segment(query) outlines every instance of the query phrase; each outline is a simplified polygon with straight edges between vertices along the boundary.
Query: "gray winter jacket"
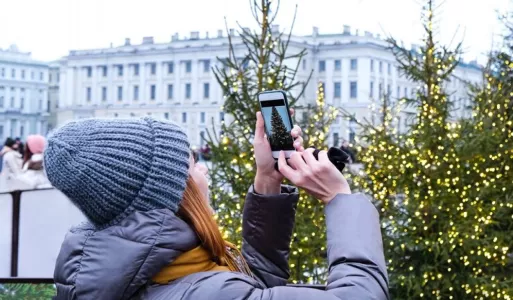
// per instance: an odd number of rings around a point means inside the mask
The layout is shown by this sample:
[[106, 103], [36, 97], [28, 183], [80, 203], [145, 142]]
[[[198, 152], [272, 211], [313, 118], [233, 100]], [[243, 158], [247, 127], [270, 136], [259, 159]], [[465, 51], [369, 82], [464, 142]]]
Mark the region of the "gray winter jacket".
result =
[[162, 209], [145, 212], [135, 212], [118, 224], [98, 231], [88, 224], [71, 230], [66, 237], [57, 260], [55, 278], [58, 293], [55, 299], [86, 299], [97, 300], [136, 299], [169, 300], [233, 299], [264, 300], [291, 299], [303, 300], [325, 299], [329, 300], [352, 299], [389, 299], [387, 274], [383, 251], [378, 214], [374, 206], [362, 194], [339, 195], [325, 207], [327, 234], [329, 273], [326, 291], [304, 288], [286, 287], [289, 276], [288, 258], [298, 196], [297, 189], [284, 186], [280, 195], [266, 196], [256, 194], [250, 189], [245, 203], [243, 219], [243, 254], [254, 274], [256, 279], [236, 272], [201, 272], [178, 279], [165, 285], [153, 284], [150, 279], [164, 267], [183, 253], [196, 247], [199, 243], [198, 238], [187, 224], [167, 209]]

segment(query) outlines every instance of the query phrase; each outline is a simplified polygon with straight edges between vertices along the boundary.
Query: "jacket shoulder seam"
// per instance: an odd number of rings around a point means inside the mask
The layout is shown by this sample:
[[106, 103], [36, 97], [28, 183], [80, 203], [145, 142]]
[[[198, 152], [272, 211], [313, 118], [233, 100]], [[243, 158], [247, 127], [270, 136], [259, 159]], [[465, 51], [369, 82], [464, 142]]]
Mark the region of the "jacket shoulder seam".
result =
[[[134, 279], [137, 275], [144, 264], [154, 249], [156, 243], [158, 238], [160, 238], [163, 228], [164, 220], [168, 217], [164, 214], [160, 222], [158, 231], [143, 261], [140, 265], [136, 273], [135, 271], [134, 274], [130, 281], [132, 283]], [[125, 294], [127, 290], [130, 286], [132, 284], [129, 284], [125, 289], [122, 294], [121, 300], [122, 299], [124, 299]]]
[[82, 247], [81, 251], [81, 255], [76, 272], [76, 273], [71, 282], [73, 286], [74, 285], [76, 287], [77, 278], [80, 273], [82, 266], [82, 260], [84, 259], [85, 253], [85, 249], [89, 240], [89, 238], [95, 233], [93, 232], [92, 234], [84, 235], [86, 238]]

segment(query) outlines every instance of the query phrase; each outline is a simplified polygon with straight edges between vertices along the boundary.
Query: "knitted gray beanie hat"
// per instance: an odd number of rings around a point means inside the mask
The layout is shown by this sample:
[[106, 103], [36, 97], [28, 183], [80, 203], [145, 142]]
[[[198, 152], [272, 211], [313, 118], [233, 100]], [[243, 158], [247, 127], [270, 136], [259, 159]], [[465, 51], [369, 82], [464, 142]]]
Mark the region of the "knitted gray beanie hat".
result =
[[146, 211], [162, 208], [168, 208], [176, 213], [182, 199], [189, 173], [190, 146], [186, 135], [179, 126], [171, 122], [158, 121], [151, 118], [139, 119], [90, 119], [71, 122], [52, 132], [48, 138], [43, 161], [45, 170], [52, 185], [65, 194], [87, 217], [96, 226], [107, 226], [119, 221], [135, 210]]

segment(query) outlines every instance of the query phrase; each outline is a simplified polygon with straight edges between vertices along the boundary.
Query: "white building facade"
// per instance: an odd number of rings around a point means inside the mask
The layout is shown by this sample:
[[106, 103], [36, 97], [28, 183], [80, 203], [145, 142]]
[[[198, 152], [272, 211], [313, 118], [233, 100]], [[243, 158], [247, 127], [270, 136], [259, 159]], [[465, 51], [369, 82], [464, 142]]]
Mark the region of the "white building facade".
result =
[[[128, 38], [123, 46], [101, 49], [73, 51], [61, 61], [60, 70], [59, 99], [55, 100], [55, 124], [60, 125], [70, 120], [93, 117], [137, 117], [149, 115], [160, 118], [170, 119], [182, 125], [188, 133], [192, 145], [201, 146], [207, 130], [215, 126], [219, 128], [224, 115], [220, 109], [223, 103], [223, 92], [210, 68], [218, 63], [217, 57], [228, 57], [228, 38], [219, 30], [216, 37], [200, 36], [199, 32], [192, 32], [188, 38], [180, 38], [175, 34], [168, 43], [155, 43], [151, 37], [144, 38], [142, 44], [133, 45]], [[399, 75], [395, 58], [387, 48], [386, 42], [368, 32], [363, 35], [353, 33], [347, 25], [341, 34], [320, 34], [316, 27], [309, 36], [294, 36], [289, 47], [291, 52], [298, 52], [306, 48], [308, 53], [300, 63], [298, 80], [305, 80], [313, 69], [312, 79], [303, 98], [299, 100], [301, 104], [315, 102], [318, 82], [324, 83], [326, 102], [354, 114], [358, 119], [371, 118], [370, 105], [378, 103], [381, 95], [387, 92], [392, 100], [412, 93], [417, 87]], [[482, 81], [482, 73], [478, 65], [462, 64], [456, 71], [456, 76], [461, 79], [451, 83], [452, 97], [463, 103], [467, 97], [467, 89], [463, 81], [478, 82]], [[339, 144], [341, 139], [352, 140], [356, 134], [355, 125], [339, 118], [331, 128], [329, 144]], [[408, 125], [406, 119], [397, 121], [398, 129]]]
[[20, 137], [23, 141], [29, 134], [41, 134], [45, 135], [47, 132], [47, 119], [49, 115], [47, 106], [48, 90], [48, 65], [44, 63], [33, 60], [30, 53], [20, 52], [14, 45], [5, 50], [0, 49], [0, 141], [3, 142], [8, 137]]

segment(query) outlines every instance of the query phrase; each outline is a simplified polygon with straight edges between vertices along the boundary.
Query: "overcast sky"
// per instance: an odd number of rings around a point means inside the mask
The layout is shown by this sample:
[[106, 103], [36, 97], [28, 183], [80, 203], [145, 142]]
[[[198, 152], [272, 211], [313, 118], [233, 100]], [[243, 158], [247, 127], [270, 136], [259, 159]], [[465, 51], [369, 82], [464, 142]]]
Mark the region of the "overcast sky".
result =
[[[17, 44], [21, 51], [30, 51], [36, 59], [50, 61], [65, 55], [73, 49], [99, 48], [122, 44], [125, 37], [130, 37], [134, 43], [139, 43], [143, 36], [154, 36], [156, 42], [167, 42], [176, 31], [182, 36], [188, 36], [190, 31], [200, 31], [202, 36], [209, 30], [211, 36], [216, 34], [217, 29], [224, 29], [224, 16], [232, 27], [237, 20], [244, 26], [250, 27], [254, 26], [249, 5], [250, 0], [48, 0], [0, 0], [0, 47], [5, 49], [11, 44]], [[366, 30], [375, 33], [389, 33], [407, 43], [416, 42], [421, 36], [420, 9], [423, 0], [283, 0], [277, 21], [282, 27], [289, 27], [292, 20], [295, 5], [298, 4], [298, 15], [294, 33], [299, 34], [310, 34], [313, 26], [318, 26], [321, 33], [332, 33], [341, 32], [345, 24], [362, 32]], [[497, 11], [504, 12], [512, 10], [511, 0], [446, 0], [441, 10], [439, 28], [443, 41], [449, 42], [457, 31], [456, 40], [464, 39], [465, 58], [469, 60], [481, 57], [491, 48], [493, 42], [498, 43], [502, 27], [497, 20]]]

